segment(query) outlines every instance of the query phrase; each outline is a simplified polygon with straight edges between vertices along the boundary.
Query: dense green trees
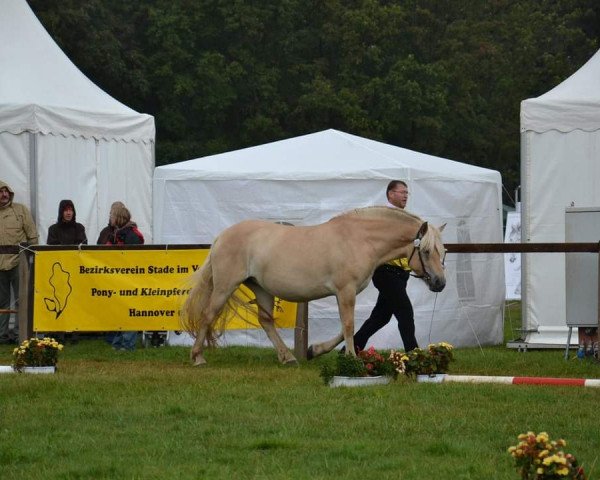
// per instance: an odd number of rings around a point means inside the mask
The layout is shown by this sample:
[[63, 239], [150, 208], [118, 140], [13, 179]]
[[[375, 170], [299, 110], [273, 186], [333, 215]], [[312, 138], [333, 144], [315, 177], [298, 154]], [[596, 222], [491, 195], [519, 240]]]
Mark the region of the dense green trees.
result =
[[600, 36], [600, 3], [595, 0], [260, 0], [140, 0], [132, 3], [119, 0], [63, 0], [56, 2], [29, 0], [31, 6], [57, 43], [86, 75], [115, 98], [139, 111], [155, 115], [157, 127], [157, 161], [159, 165], [281, 139], [329, 128], [334, 128], [427, 153], [500, 170], [509, 193], [519, 183], [519, 112], [521, 100], [542, 94], [572, 74], [598, 49]]

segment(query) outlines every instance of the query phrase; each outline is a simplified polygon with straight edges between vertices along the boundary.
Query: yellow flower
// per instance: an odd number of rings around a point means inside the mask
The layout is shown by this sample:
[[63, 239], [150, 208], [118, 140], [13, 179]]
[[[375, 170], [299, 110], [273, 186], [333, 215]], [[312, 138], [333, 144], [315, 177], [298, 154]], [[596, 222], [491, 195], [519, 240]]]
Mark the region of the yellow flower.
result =
[[562, 467], [564, 468], [557, 469], [556, 472], [559, 475], [564, 476], [568, 475], [569, 471], [570, 470], [566, 467]]
[[545, 432], [541, 432], [541, 433], [537, 435], [536, 440], [539, 443], [544, 443], [548, 442], [549, 438], [547, 433]]
[[545, 449], [547, 450], [544, 450], [539, 453], [539, 457], [542, 458], [543, 458], [549, 455], [549, 450]]
[[538, 475], [542, 475], [544, 473], [544, 469], [540, 467], [536, 470], [536, 472]]

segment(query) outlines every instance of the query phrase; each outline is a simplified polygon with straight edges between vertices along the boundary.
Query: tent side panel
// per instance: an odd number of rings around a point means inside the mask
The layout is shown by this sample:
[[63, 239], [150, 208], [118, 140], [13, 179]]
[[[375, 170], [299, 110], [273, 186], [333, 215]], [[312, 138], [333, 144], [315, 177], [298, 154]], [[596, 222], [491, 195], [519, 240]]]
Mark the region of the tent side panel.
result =
[[[590, 132], [576, 130], [566, 133], [553, 130], [542, 133], [525, 132], [522, 137], [524, 144], [522, 161], [523, 215], [523, 242], [565, 242], [565, 209], [569, 207], [594, 207], [600, 205], [600, 131]], [[525, 255], [522, 283], [526, 298], [524, 302], [526, 329], [537, 329], [544, 335], [533, 333], [528, 335], [527, 341], [531, 343], [549, 343], [562, 344], [566, 342], [565, 264], [564, 253], [537, 253]]]
[[[352, 208], [385, 203], [385, 187], [389, 179], [354, 180], [282, 181], [234, 179], [228, 180], [203, 180], [201, 171], [195, 179], [180, 179], [181, 173], [171, 172], [172, 178], [167, 178], [166, 169], [155, 177], [155, 200], [162, 203], [155, 208], [157, 229], [163, 235], [155, 240], [159, 243], [211, 243], [221, 230], [244, 219], [257, 218], [288, 221], [297, 225], [309, 225], [323, 222], [335, 215]], [[504, 265], [502, 254], [479, 254], [475, 255], [449, 255], [447, 261], [448, 287], [435, 298], [421, 281], [413, 279], [409, 282], [409, 295], [413, 298], [418, 339], [423, 344], [439, 340], [450, 341], [457, 346], [500, 343], [503, 337], [502, 308], [504, 297]], [[502, 215], [500, 195], [500, 175], [495, 183], [454, 179], [413, 178], [408, 181], [412, 193], [407, 208], [437, 225], [448, 223], [443, 235], [445, 242], [502, 242]], [[327, 340], [339, 332], [339, 316], [334, 298], [310, 302], [310, 342]], [[377, 297], [377, 291], [371, 285], [356, 298], [356, 329], [368, 317]], [[373, 338], [373, 345], [379, 348], [398, 348], [400, 341], [395, 319]], [[261, 331], [226, 332], [225, 341], [232, 343], [270, 345]]]
[[95, 211], [96, 199], [94, 194], [96, 190], [95, 163], [95, 141], [79, 137], [67, 137], [51, 135], [37, 135], [37, 180], [36, 178], [38, 216], [37, 221], [41, 244], [46, 243], [48, 227], [57, 221], [58, 205], [61, 199], [71, 199], [75, 204], [77, 221], [85, 226], [88, 237], [94, 233], [93, 228], [96, 223]]
[[0, 154], [1, 164], [0, 179], [9, 184], [15, 193], [14, 201], [20, 203], [24, 204], [31, 209], [30, 167], [29, 158], [30, 152], [29, 133], [13, 134], [6, 132], [0, 132]]
[[153, 243], [152, 220], [152, 178], [154, 167], [153, 144], [130, 142], [98, 140], [96, 144], [97, 148], [96, 169], [98, 189], [96, 236], [93, 240], [95, 242], [98, 232], [107, 225], [110, 206], [115, 201], [122, 201], [130, 210], [132, 217], [145, 237], [145, 243]]
[[172, 179], [155, 179], [155, 200], [162, 203], [155, 208], [163, 213], [154, 220], [162, 225], [156, 229], [163, 235], [155, 240], [160, 243], [211, 243], [222, 230], [240, 221], [248, 219], [262, 219], [276, 221], [285, 221], [298, 225], [312, 225], [324, 222], [336, 215], [352, 208], [385, 203], [385, 180], [338, 180], [304, 181], [250, 180], [234, 178], [230, 180], [203, 180], [200, 172], [196, 179], [178, 179], [176, 173]]

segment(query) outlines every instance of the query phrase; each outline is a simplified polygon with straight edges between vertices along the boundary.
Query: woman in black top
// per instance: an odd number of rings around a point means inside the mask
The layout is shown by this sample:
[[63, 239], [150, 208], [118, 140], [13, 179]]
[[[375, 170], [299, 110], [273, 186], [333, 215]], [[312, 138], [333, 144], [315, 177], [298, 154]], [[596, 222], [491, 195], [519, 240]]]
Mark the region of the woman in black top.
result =
[[85, 228], [82, 224], [76, 222], [76, 214], [74, 205], [71, 200], [66, 199], [60, 201], [59, 205], [57, 222], [48, 228], [47, 245], [71, 245], [88, 244]]

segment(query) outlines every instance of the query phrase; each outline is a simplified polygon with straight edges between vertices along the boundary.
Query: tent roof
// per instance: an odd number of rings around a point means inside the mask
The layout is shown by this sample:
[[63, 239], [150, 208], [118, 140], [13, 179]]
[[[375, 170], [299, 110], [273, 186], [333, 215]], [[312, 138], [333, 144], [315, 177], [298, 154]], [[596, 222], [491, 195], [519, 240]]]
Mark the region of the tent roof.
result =
[[593, 57], [571, 76], [551, 90], [539, 97], [525, 100], [521, 104], [521, 131], [534, 131], [539, 133], [551, 130], [566, 132], [574, 130], [594, 131], [600, 129], [600, 50]]
[[306, 135], [216, 155], [160, 166], [155, 169], [155, 179], [185, 179], [226, 180], [234, 178], [243, 179], [280, 180], [300, 180], [398, 178], [401, 173], [403, 178], [409, 180], [424, 179], [467, 179], [478, 182], [500, 183], [499, 172], [421, 153], [330, 129]]
[[35, 16], [25, 0], [0, 0], [0, 130], [17, 134], [27, 130], [37, 132], [79, 136], [153, 142], [155, 135], [153, 116], [138, 113], [113, 98], [90, 81], [68, 58], [53, 40]]

